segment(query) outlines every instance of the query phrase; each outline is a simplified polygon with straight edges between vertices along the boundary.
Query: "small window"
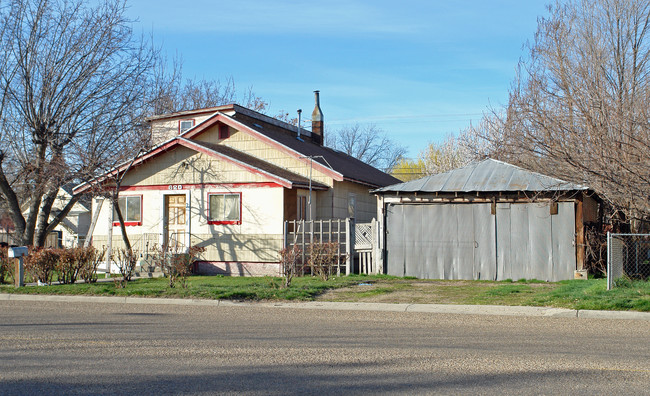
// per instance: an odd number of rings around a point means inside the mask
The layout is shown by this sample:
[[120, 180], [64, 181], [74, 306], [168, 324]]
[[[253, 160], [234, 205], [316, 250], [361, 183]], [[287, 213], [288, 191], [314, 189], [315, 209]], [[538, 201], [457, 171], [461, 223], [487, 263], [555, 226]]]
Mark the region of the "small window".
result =
[[209, 203], [208, 224], [241, 224], [241, 195], [238, 193], [210, 193], [208, 196]]
[[[142, 225], [142, 196], [127, 196], [118, 198], [118, 204], [121, 211], [124, 219], [125, 225], [130, 226]], [[116, 210], [114, 208], [113, 221], [113, 225], [119, 225], [118, 215]]]
[[353, 218], [354, 220], [356, 213], [356, 195], [352, 193], [351, 192], [348, 196], [348, 217]]
[[180, 120], [179, 123], [179, 134], [181, 134], [190, 129], [194, 126], [194, 119], [190, 119], [186, 120]]
[[225, 139], [229, 138], [230, 134], [229, 128], [228, 126], [224, 124], [220, 124], [219, 129], [219, 139]]
[[300, 196], [297, 196], [297, 220], [306, 220], [307, 206], [307, 197], [298, 195]]

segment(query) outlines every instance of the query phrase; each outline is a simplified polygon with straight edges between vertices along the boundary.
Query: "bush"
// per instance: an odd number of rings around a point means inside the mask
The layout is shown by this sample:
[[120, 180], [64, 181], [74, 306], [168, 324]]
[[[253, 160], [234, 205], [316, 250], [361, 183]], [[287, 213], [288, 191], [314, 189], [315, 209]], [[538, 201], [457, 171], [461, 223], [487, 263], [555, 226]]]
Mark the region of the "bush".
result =
[[80, 271], [84, 264], [84, 258], [85, 248], [72, 248], [68, 249], [64, 248], [57, 251], [59, 258], [56, 266], [56, 270], [58, 273], [58, 279], [61, 284], [71, 284], [75, 282]]
[[8, 256], [8, 246], [0, 246], [0, 284], [5, 283], [5, 278], [10, 277], [13, 281], [13, 272], [14, 270], [12, 260]]
[[83, 248], [78, 249], [84, 249], [83, 254], [83, 264], [79, 272], [79, 276], [83, 279], [85, 283], [93, 283], [97, 281], [97, 269], [99, 265], [104, 259], [106, 251], [105, 248], [101, 251], [98, 250], [91, 246]]
[[339, 246], [337, 242], [314, 242], [309, 247], [309, 256], [308, 263], [311, 269], [313, 275], [317, 276], [324, 281], [328, 280], [331, 275], [333, 275], [340, 259], [338, 252]]
[[194, 265], [199, 258], [205, 251], [205, 247], [195, 246], [191, 246], [186, 252], [178, 251], [174, 251], [167, 249], [158, 249], [154, 247], [155, 252], [154, 257], [154, 265], [160, 267], [162, 271], [169, 280], [169, 287], [174, 288], [177, 282], [183, 288], [187, 288], [187, 278], [192, 272]]
[[607, 235], [596, 227], [591, 225], [586, 225], [584, 230], [585, 246], [585, 264], [584, 268], [591, 274], [597, 277], [607, 277]]
[[129, 251], [120, 247], [115, 253], [112, 258], [116, 261], [120, 274], [122, 275], [122, 279], [115, 279], [115, 285], [119, 288], [126, 287], [126, 285], [131, 279], [135, 270], [138, 256], [137, 252], [133, 251]]
[[285, 248], [280, 251], [280, 260], [283, 273], [284, 281], [284, 287], [287, 288], [291, 285], [292, 278], [293, 278], [297, 270], [298, 260], [301, 254], [301, 249], [296, 245], [294, 245], [290, 248]]
[[56, 268], [59, 257], [58, 249], [48, 249], [29, 247], [29, 254], [24, 258], [25, 269], [32, 277], [42, 283], [51, 284], [53, 275]]

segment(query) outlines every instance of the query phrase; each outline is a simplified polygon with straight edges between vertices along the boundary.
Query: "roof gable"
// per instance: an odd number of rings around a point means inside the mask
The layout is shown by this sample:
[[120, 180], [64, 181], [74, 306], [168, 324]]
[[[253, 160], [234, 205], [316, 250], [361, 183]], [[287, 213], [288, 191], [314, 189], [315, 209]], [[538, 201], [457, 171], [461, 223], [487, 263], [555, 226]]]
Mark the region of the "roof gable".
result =
[[150, 122], [154, 122], [160, 120], [170, 119], [177, 118], [183, 118], [212, 113], [228, 111], [233, 110], [235, 105], [229, 104], [230, 105], [225, 105], [200, 109], [188, 110], [170, 113], [152, 116], [147, 118], [146, 121]]
[[[199, 141], [195, 138], [220, 123], [226, 125], [261, 141], [286, 155], [303, 163], [335, 181], [349, 181], [374, 188], [388, 185], [398, 182], [399, 180], [349, 155], [311, 142], [310, 131], [303, 131], [304, 139], [298, 139], [299, 128], [237, 105], [220, 106], [220, 107], [183, 112], [154, 117], [148, 120], [171, 118], [193, 114], [215, 113], [182, 134], [162, 143], [148, 152], [141, 155], [133, 161], [133, 166], [138, 166], [147, 160], [180, 145], [211, 155], [223, 157], [250, 170], [252, 166], [255, 170], [283, 180], [282, 185], [300, 185], [305, 178], [262, 159], [257, 158], [235, 149], [221, 149], [215, 145]], [[97, 178], [93, 182], [104, 180], [111, 175], [128, 170], [130, 161]], [[87, 182], [75, 188], [74, 193], [79, 193], [91, 188]], [[290, 179], [286, 179], [286, 172], [292, 175]]]
[[[227, 125], [241, 132], [252, 136], [268, 144], [284, 153], [309, 165], [309, 161], [305, 154], [283, 144], [279, 141], [259, 132], [259, 124], [247, 125], [232, 117], [230, 117], [220, 112], [218, 112], [206, 120], [180, 135], [180, 137], [191, 140], [210, 129], [213, 126], [219, 123]], [[342, 181], [345, 176], [320, 161], [316, 160], [313, 164], [320, 172], [338, 181]]]
[[[180, 145], [211, 156], [219, 158], [251, 172], [268, 178], [287, 188], [309, 185], [309, 179], [291, 172], [283, 168], [273, 165], [227, 146], [196, 141], [192, 141], [184, 138], [178, 138]], [[312, 181], [312, 187], [319, 189], [328, 189], [326, 185]]]
[[242, 113], [237, 113], [232, 117], [237, 121], [246, 126], [258, 136], [284, 148], [286, 153], [292, 153], [297, 158], [302, 159], [305, 163], [309, 163], [308, 157], [314, 158], [314, 166], [320, 166], [319, 171], [332, 170], [341, 176], [332, 178], [338, 181], [348, 180], [373, 187], [386, 186], [398, 182], [396, 178], [342, 152], [312, 142], [306, 139], [300, 140], [291, 131], [273, 124], [268, 124]]
[[338, 181], [347, 180], [375, 187], [385, 186], [398, 182], [399, 180], [347, 154], [314, 143], [307, 139], [297, 139], [297, 132], [298, 128], [266, 116], [259, 115], [249, 110], [236, 106], [236, 113], [232, 116], [219, 112], [181, 135], [180, 136], [191, 140], [218, 123], [222, 123], [265, 142], [283, 153], [301, 161], [308, 165], [310, 161], [310, 157], [313, 158], [313, 166], [320, 172]]
[[[135, 170], [140, 166], [147, 166], [146, 162], [177, 149], [181, 147], [219, 159], [252, 173], [265, 178], [287, 188], [300, 187], [305, 187], [309, 185], [309, 179], [246, 154], [226, 146], [191, 140], [181, 137], [177, 137], [139, 157], [135, 160], [131, 166], [131, 170]], [[90, 188], [90, 184], [86, 183], [75, 187], [75, 193], [80, 193]], [[104, 176], [104, 180], [108, 176], [118, 171], [122, 172], [126, 170], [129, 164], [125, 164]], [[328, 189], [327, 185], [312, 181], [312, 188], [319, 189]]]

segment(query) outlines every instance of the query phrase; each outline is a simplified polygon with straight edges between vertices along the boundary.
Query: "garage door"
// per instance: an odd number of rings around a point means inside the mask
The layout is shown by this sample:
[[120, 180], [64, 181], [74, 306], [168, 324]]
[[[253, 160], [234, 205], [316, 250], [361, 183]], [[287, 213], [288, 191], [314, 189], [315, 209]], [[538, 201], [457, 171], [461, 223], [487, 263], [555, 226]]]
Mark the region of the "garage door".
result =
[[386, 250], [387, 273], [396, 276], [413, 276], [425, 279], [480, 279], [501, 280], [536, 279], [554, 281], [572, 278], [575, 265], [574, 231], [575, 227], [574, 204], [570, 202], [558, 203], [558, 213], [551, 216], [549, 204], [528, 203], [524, 204], [497, 204], [496, 216], [492, 214], [491, 204], [388, 204], [386, 216]]
[[404, 276], [413, 276], [425, 279], [494, 279], [496, 268], [495, 235], [495, 225], [490, 204], [481, 204], [465, 205], [461, 204], [403, 205], [388, 205], [386, 223], [387, 271], [389, 275]]
[[551, 216], [549, 204], [497, 204], [497, 249], [498, 275], [497, 279], [502, 280], [536, 279], [540, 280], [553, 281], [572, 279], [576, 268], [575, 233], [575, 223], [574, 204], [570, 202], [559, 202], [557, 214]]

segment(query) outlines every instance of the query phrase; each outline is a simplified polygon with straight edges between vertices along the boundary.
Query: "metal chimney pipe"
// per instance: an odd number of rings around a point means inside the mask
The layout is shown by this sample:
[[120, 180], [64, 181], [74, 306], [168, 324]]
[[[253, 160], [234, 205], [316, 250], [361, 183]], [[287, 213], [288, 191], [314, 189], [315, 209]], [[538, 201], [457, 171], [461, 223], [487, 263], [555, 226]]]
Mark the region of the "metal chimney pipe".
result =
[[298, 115], [298, 134], [297, 136], [298, 140], [302, 140], [301, 137], [301, 117], [302, 109], [298, 109], [297, 111]]

